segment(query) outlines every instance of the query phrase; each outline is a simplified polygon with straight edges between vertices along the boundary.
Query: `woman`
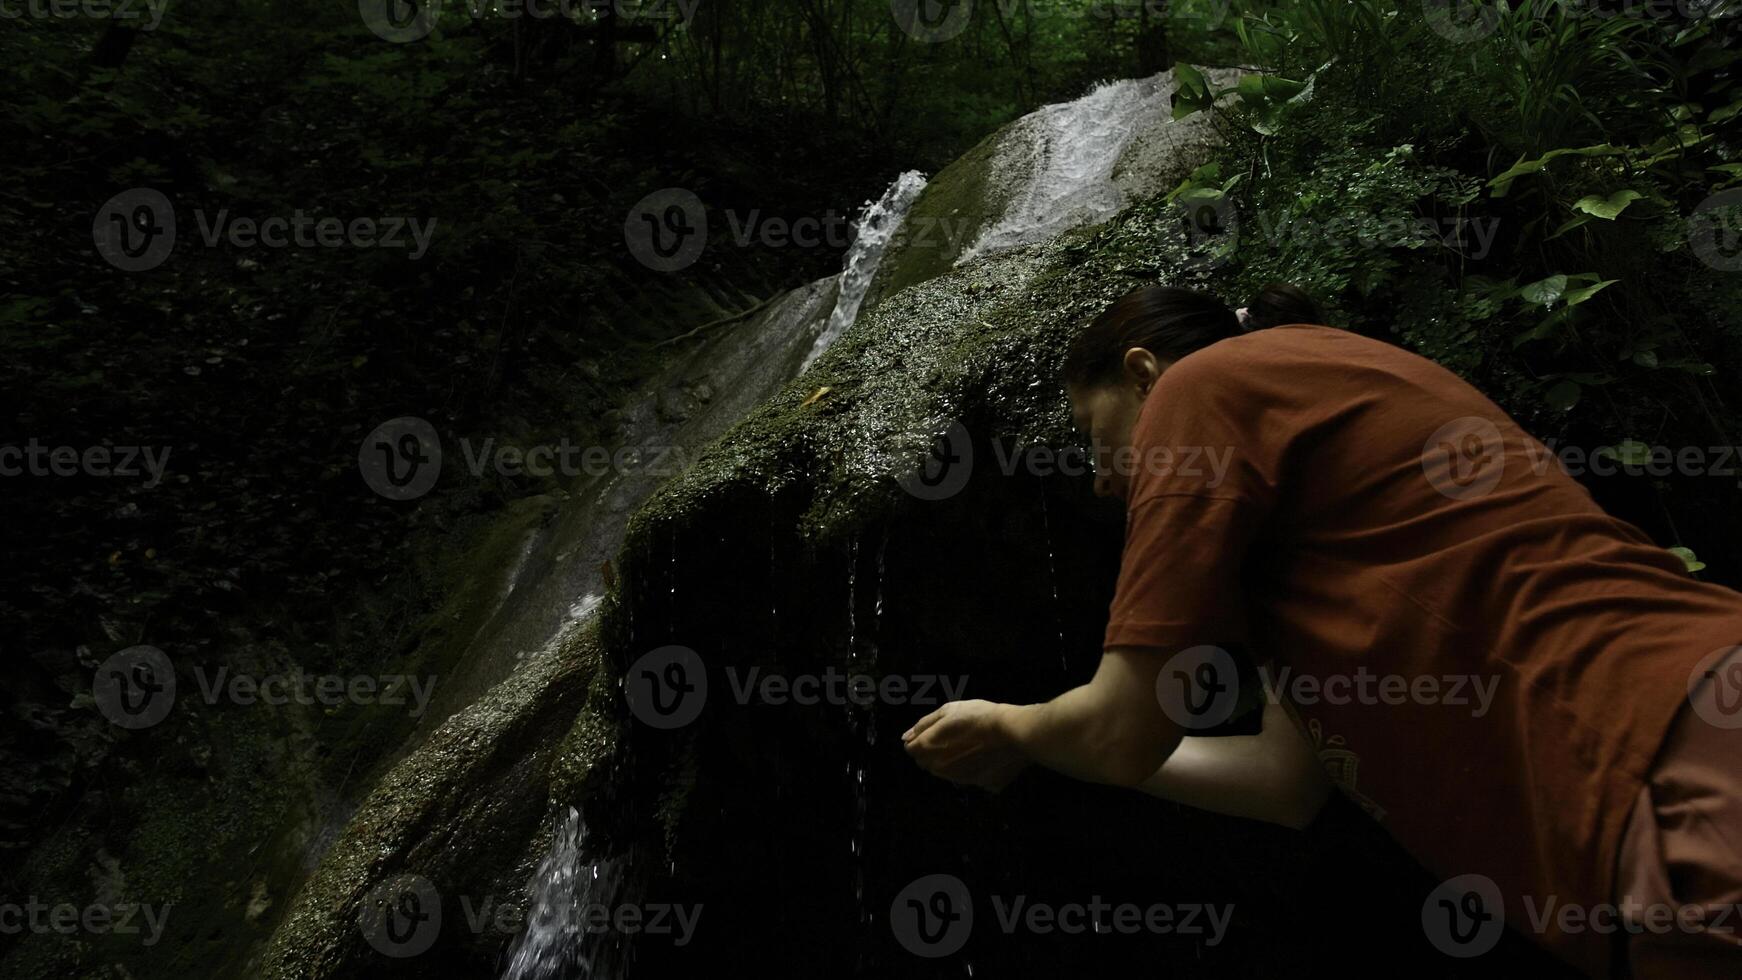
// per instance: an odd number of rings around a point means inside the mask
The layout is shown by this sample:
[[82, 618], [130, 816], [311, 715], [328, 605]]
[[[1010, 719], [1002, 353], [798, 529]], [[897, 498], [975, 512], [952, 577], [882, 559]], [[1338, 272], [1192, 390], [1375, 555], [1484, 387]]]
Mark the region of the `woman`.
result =
[[[1734, 976], [1741, 961], [1742, 825], [1742, 595], [1689, 577], [1681, 560], [1600, 509], [1544, 448], [1479, 392], [1438, 365], [1390, 345], [1326, 326], [1298, 290], [1268, 289], [1242, 319], [1211, 296], [1153, 285], [1121, 297], [1074, 339], [1064, 370], [1074, 417], [1096, 446], [1096, 492], [1126, 500], [1127, 537], [1101, 663], [1092, 681], [1041, 705], [954, 702], [923, 718], [903, 737], [911, 754], [934, 774], [996, 789], [1031, 761], [1088, 781], [1135, 787], [1218, 811], [1302, 827], [1325, 799], [1324, 764], [1340, 786], [1445, 883], [1428, 901], [1423, 923], [1446, 951], [1469, 955], [1492, 943], [1501, 918], [1591, 974]], [[1203, 738], [1188, 734], [1233, 711], [1236, 655], [1260, 661], [1276, 694], [1257, 737]], [[1655, 906], [1677, 909], [1685, 925], [1664, 933], [1646, 923]], [[1181, 464], [1216, 452], [1230, 454], [1219, 468]]]

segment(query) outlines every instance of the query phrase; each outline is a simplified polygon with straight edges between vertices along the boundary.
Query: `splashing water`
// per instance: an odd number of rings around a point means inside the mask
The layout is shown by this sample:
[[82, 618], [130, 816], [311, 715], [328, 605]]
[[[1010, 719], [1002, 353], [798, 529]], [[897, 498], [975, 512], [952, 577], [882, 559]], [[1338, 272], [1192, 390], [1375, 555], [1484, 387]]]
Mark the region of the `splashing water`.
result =
[[1101, 84], [1077, 100], [1045, 106], [1018, 121], [998, 144], [988, 184], [1010, 188], [1002, 213], [955, 262], [959, 266], [994, 252], [1055, 237], [1066, 230], [1106, 220], [1125, 206], [1128, 197], [1117, 172], [1128, 148], [1144, 133], [1165, 134], [1164, 139], [1185, 138], [1198, 123], [1169, 123], [1169, 98], [1175, 85], [1170, 73]]
[[586, 854], [587, 830], [578, 809], [571, 807], [557, 821], [551, 847], [536, 871], [528, 890], [529, 910], [526, 927], [513, 948], [503, 980], [565, 980], [569, 977], [614, 977], [622, 975], [629, 952], [624, 934], [614, 932], [600, 933], [587, 928], [587, 911], [594, 906], [609, 906], [615, 902], [623, 882], [623, 869], [619, 861], [593, 858]]
[[928, 182], [919, 171], [910, 171], [900, 175], [888, 188], [881, 199], [864, 211], [856, 226], [856, 234], [841, 274], [837, 304], [800, 369], [807, 369], [854, 322], [866, 292], [875, 276], [886, 249], [904, 220], [909, 209]]

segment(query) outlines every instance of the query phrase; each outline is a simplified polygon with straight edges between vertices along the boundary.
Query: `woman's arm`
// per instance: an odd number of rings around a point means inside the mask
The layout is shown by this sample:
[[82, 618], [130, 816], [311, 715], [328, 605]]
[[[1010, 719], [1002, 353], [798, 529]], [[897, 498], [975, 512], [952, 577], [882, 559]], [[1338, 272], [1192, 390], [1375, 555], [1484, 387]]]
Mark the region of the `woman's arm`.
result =
[[902, 738], [909, 752], [928, 771], [954, 781], [994, 788], [1002, 787], [1029, 760], [1080, 780], [1136, 788], [1163, 763], [1181, 739], [1182, 729], [1167, 716], [1154, 691], [1162, 657], [1154, 651], [1116, 648], [1105, 651], [1092, 680], [1042, 704], [1015, 705], [976, 701], [949, 702], [920, 720]]
[[1259, 735], [1215, 737], [1187, 736], [1157, 770], [1138, 787], [1155, 796], [1218, 813], [1260, 820], [1298, 829], [1306, 827], [1326, 803], [1332, 787], [1313, 748], [1300, 733], [1281, 704], [1266, 699]]

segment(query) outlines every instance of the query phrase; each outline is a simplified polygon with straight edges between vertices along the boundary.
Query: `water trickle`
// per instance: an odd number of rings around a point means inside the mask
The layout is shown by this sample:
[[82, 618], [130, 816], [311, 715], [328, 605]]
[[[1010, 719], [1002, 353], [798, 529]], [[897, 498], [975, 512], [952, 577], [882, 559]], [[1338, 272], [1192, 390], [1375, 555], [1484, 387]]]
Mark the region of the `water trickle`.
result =
[[589, 855], [587, 829], [579, 811], [571, 806], [557, 820], [551, 845], [528, 887], [529, 911], [526, 927], [513, 946], [503, 980], [563, 980], [570, 976], [618, 976], [627, 964], [629, 950], [625, 934], [615, 931], [601, 933], [589, 930], [585, 914], [590, 907], [616, 903], [623, 878], [622, 862]]
[[884, 606], [884, 589], [888, 535], [886, 528], [879, 545], [877, 564], [877, 584], [874, 607], [874, 630], [879, 630]]
[[927, 184], [927, 179], [917, 171], [910, 171], [900, 175], [889, 187], [880, 200], [868, 206], [855, 226], [855, 237], [841, 274], [837, 304], [800, 369], [807, 369], [855, 321], [860, 306], [882, 260], [885, 250], [914, 202]]
[[850, 660], [857, 660], [856, 627], [856, 604], [858, 555], [859, 543], [856, 536], [849, 547], [847, 586], [847, 610], [848, 630], [847, 647]]
[[1045, 543], [1052, 600], [1051, 610], [1058, 642], [1061, 670], [1068, 673], [1069, 667], [1060, 611], [1061, 603], [1059, 593], [1054, 540], [1050, 525], [1050, 516], [1045, 485], [1038, 482], [1040, 497], [1040, 507], [1043, 519], [1043, 539]]
[[670, 540], [669, 569], [669, 614], [667, 619], [668, 631], [675, 636], [677, 619], [677, 602], [676, 598], [677, 584], [677, 535], [674, 528]]

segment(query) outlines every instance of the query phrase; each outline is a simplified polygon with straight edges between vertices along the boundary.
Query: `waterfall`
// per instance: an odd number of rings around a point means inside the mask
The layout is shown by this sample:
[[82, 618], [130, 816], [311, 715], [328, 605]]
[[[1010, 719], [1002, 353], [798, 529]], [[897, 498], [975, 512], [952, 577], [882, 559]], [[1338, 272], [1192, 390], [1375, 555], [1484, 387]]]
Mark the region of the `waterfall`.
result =
[[[630, 516], [667, 480], [678, 479], [706, 448], [794, 380], [885, 296], [981, 258], [995, 281], [1023, 285], [1031, 274], [1021, 262], [1003, 263], [995, 254], [1110, 218], [1127, 202], [1165, 191], [1195, 164], [1192, 144], [1214, 142], [1205, 113], [1174, 122], [1167, 106], [1170, 76], [1101, 85], [1070, 103], [1048, 106], [1009, 124], [986, 149], [931, 177], [903, 172], [856, 217], [855, 237], [838, 272], [798, 286], [664, 347], [661, 369], [615, 416], [606, 442], [628, 454], [543, 500], [529, 500], [525, 522], [505, 531], [499, 557], [477, 589], [492, 601], [453, 634], [447, 669], [416, 734], [387, 765], [396, 793], [366, 797], [322, 860], [327, 882], [371, 882], [388, 856], [410, 863], [412, 847], [434, 846], [471, 878], [506, 845], [501, 827], [476, 825], [453, 815], [453, 793], [495, 792], [519, 806], [554, 805], [550, 825], [515, 854], [539, 858], [524, 891], [529, 903], [526, 925], [507, 947], [473, 941], [452, 964], [429, 964], [430, 975], [475, 975], [481, 956], [506, 980], [627, 976], [637, 951], [631, 936], [587, 930], [584, 909], [634, 905], [649, 856], [588, 835], [584, 801], [531, 799], [546, 792], [527, 769], [488, 774], [456, 762], [460, 757], [530, 759], [525, 742], [562, 736], [531, 723], [551, 710], [557, 686], [538, 681], [573, 652], [565, 643], [605, 604]], [[862, 948], [876, 950], [878, 874], [895, 855], [872, 816], [890, 805], [878, 781], [878, 734], [871, 714], [850, 710], [841, 722], [853, 737], [838, 778], [854, 819], [840, 857], [851, 861]], [[380, 965], [353, 948], [353, 904], [331, 901], [329, 890], [303, 889], [275, 934], [267, 976], [304, 975], [307, 962], [344, 964], [324, 975], [359, 974]], [[880, 546], [876, 589], [866, 618], [869, 567], [854, 574], [848, 617], [852, 655], [877, 665], [885, 577]], [[911, 211], [923, 192], [937, 196], [939, 206], [966, 230], [939, 247], [918, 241]], [[975, 283], [943, 282], [924, 302], [945, 330], [958, 300], [965, 309], [1012, 300], [985, 299]], [[790, 600], [771, 589], [767, 617], [788, 617]], [[1063, 632], [1056, 617], [1038, 634], [1059, 639]], [[1042, 521], [1049, 543], [1055, 531], [1042, 498]], [[1042, 254], [1036, 268], [1059, 268], [1057, 257]], [[904, 276], [871, 290], [899, 264]], [[1061, 568], [1049, 561], [1055, 597]]]
[[[630, 444], [699, 446], [811, 363], [852, 324], [885, 251], [927, 180], [915, 170], [900, 175], [877, 202], [868, 206], [857, 223], [855, 240], [839, 276], [790, 291], [750, 324], [757, 329], [726, 349], [722, 338], [705, 347], [707, 358], [689, 357], [651, 387], [652, 393], [632, 415], [638, 430]], [[589, 905], [612, 903], [624, 879], [621, 862], [589, 855], [585, 821], [573, 807], [557, 818], [554, 836], [528, 887], [529, 912], [525, 931], [515, 940], [503, 980], [564, 980], [568, 977], [620, 976], [628, 958], [627, 940], [621, 935], [587, 932], [581, 919]], [[624, 520], [659, 481], [650, 475], [616, 474], [594, 487], [588, 498], [597, 503], [577, 510], [587, 518], [588, 528], [546, 548], [566, 557], [583, 550], [598, 558], [608, 557], [621, 541]], [[658, 423], [660, 401], [680, 378], [694, 386], [695, 364], [702, 360], [712, 366], [709, 380], [721, 393], [707, 403], [705, 418], [687, 419], [676, 425]], [[564, 582], [563, 622], [591, 615], [599, 604], [603, 585], [594, 581], [596, 561], [569, 561], [577, 578]], [[534, 562], [528, 569], [535, 576], [551, 576], [551, 566]], [[831, 309], [818, 302], [832, 285], [837, 296]], [[801, 364], [791, 363], [799, 343], [809, 348]], [[825, 322], [819, 315], [825, 307], [831, 310]]]
[[1007, 189], [1002, 212], [956, 260], [958, 267], [995, 251], [1049, 239], [1067, 230], [1104, 221], [1126, 206], [1129, 196], [1121, 178], [1121, 164], [1141, 140], [1144, 155], [1171, 155], [1173, 148], [1147, 145], [1157, 141], [1176, 145], [1195, 134], [1202, 124], [1197, 119], [1171, 121], [1170, 98], [1175, 84], [1170, 73], [1104, 83], [1074, 101], [1045, 106], [1014, 123], [1001, 137], [989, 167], [987, 187]]
[[928, 183], [919, 171], [909, 171], [900, 175], [888, 188], [880, 200], [868, 206], [857, 223], [855, 237], [839, 279], [840, 287], [836, 305], [802, 365], [800, 370], [807, 369], [854, 322], [865, 294], [872, 282], [888, 246], [903, 222], [909, 209]]
[[611, 905], [617, 898], [623, 878], [621, 863], [588, 856], [586, 826], [578, 810], [572, 807], [557, 821], [550, 850], [542, 860], [528, 888], [528, 911], [526, 927], [513, 948], [502, 980], [565, 980], [569, 977], [614, 977], [622, 975], [628, 959], [627, 939], [619, 934], [590, 930], [585, 920], [590, 907]]
[[841, 273], [795, 288], [775, 298], [754, 316], [715, 331], [681, 349], [625, 410], [620, 445], [636, 463], [598, 475], [578, 487], [558, 518], [522, 544], [518, 563], [506, 572], [496, 610], [455, 668], [445, 678], [424, 720], [425, 732], [466, 706], [552, 642], [569, 622], [592, 615], [607, 588], [600, 567], [618, 551], [628, 517], [660, 484], [690, 463], [702, 448], [802, 371], [853, 323], [888, 245], [927, 180], [916, 171], [901, 174], [861, 216]]

